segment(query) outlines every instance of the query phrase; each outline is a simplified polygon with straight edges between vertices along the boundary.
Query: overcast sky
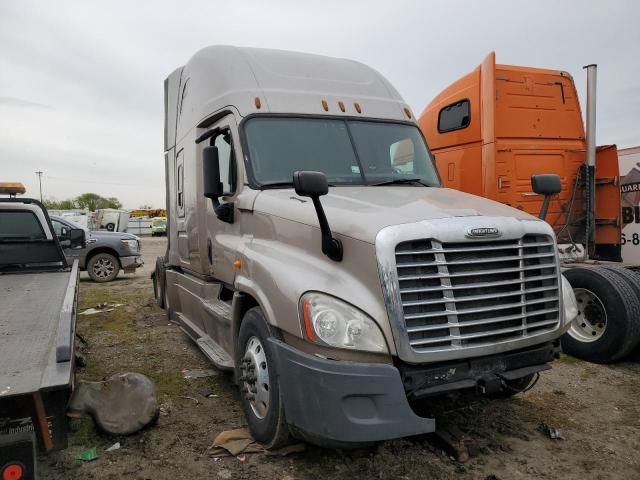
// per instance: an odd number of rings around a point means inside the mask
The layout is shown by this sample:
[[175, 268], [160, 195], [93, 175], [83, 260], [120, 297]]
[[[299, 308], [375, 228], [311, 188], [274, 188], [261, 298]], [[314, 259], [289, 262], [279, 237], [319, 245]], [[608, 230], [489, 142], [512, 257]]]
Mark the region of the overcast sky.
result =
[[31, 195], [37, 196], [36, 170], [43, 170], [43, 195], [61, 200], [88, 191], [119, 198], [128, 209], [145, 204], [164, 206], [163, 125], [163, 79], [175, 68], [185, 63], [195, 51], [207, 45], [226, 44], [295, 50], [354, 59], [373, 66], [390, 80], [417, 114], [443, 88], [478, 65], [489, 52], [495, 49], [498, 63], [554, 68], [569, 71], [576, 81], [584, 105], [585, 75], [580, 67], [589, 63], [598, 63], [598, 144], [616, 143], [619, 147], [640, 146], [640, 1], [392, 1], [224, 1], [48, 1], [0, 0], [0, 180], [22, 180]]

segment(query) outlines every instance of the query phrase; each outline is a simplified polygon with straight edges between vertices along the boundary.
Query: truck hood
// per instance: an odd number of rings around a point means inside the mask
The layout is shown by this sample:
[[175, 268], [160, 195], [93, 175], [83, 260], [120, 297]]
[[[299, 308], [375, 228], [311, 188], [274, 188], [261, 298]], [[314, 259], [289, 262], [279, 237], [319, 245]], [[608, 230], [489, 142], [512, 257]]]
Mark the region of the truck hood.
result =
[[[331, 187], [328, 195], [320, 197], [329, 223], [333, 232], [374, 244], [377, 233], [387, 226], [437, 219], [472, 216], [511, 217], [524, 220], [536, 220], [536, 218], [524, 212], [497, 202], [451, 189], [435, 187], [395, 186], [383, 187], [362, 186], [358, 187]], [[254, 211], [287, 219], [318, 228], [318, 220], [311, 199], [298, 196], [293, 189], [263, 190], [257, 197], [254, 204]]]

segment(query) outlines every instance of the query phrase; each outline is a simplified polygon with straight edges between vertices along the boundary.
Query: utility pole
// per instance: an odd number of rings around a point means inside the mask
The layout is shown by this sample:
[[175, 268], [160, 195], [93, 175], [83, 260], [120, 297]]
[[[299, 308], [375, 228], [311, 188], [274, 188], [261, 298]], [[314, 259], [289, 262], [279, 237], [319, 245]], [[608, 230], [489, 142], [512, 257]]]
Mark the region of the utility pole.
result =
[[40, 201], [43, 202], [42, 190], [42, 186], [41, 179], [43, 172], [41, 171], [37, 171], [35, 172], [39, 179], [40, 198]]

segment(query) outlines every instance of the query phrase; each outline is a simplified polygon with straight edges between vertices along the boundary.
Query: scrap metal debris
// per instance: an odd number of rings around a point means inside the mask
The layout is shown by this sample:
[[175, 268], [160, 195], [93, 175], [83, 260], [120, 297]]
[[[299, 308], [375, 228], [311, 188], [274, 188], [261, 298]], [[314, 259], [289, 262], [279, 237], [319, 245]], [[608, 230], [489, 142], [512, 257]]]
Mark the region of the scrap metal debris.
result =
[[433, 435], [440, 447], [441, 447], [458, 462], [463, 463], [468, 461], [470, 457], [469, 447], [470, 439], [463, 432], [453, 425], [450, 425], [445, 428], [437, 428]]
[[135, 373], [114, 374], [107, 380], [100, 382], [79, 381], [69, 405], [70, 415], [86, 413], [91, 415], [99, 428], [108, 433], [119, 435], [127, 435], [137, 432], [157, 419], [159, 412], [159, 408], [156, 396], [155, 386], [149, 378], [141, 374]]
[[218, 374], [215, 370], [209, 369], [183, 369], [181, 373], [185, 379], [190, 379], [205, 378], [215, 376]]
[[560, 432], [561, 431], [552, 426], [542, 423], [540, 425], [540, 430], [547, 436], [552, 440], [563, 440], [565, 439]]
[[105, 450], [107, 452], [111, 452], [120, 449], [121, 445], [120, 442], [117, 442], [115, 443]]
[[116, 308], [121, 306], [124, 304], [117, 304], [101, 303], [91, 308], [85, 310], [79, 313], [79, 315], [91, 315], [99, 313], [104, 313], [112, 311]]

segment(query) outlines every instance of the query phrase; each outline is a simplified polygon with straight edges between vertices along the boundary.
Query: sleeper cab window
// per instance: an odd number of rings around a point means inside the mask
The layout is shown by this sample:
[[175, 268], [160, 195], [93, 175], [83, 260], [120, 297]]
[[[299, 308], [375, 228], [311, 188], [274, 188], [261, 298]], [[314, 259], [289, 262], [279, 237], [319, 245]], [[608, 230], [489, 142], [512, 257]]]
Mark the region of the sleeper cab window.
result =
[[438, 117], [438, 133], [444, 133], [462, 129], [463, 129], [469, 126], [470, 122], [470, 103], [468, 99], [464, 99], [444, 107], [440, 111]]
[[183, 155], [182, 150], [178, 155], [176, 163], [176, 200], [178, 215], [183, 217], [184, 213], [184, 168]]

